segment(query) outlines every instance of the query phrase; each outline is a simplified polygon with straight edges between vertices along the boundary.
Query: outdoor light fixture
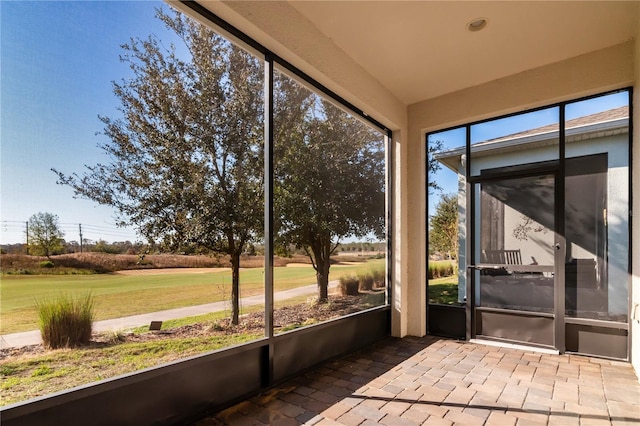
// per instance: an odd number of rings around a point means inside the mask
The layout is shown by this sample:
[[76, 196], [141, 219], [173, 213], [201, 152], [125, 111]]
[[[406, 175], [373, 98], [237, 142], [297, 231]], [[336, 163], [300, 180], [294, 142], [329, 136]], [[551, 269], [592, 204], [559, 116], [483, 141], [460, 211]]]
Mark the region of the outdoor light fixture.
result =
[[472, 32], [479, 31], [484, 28], [486, 27], [487, 23], [488, 22], [486, 18], [476, 18], [472, 20], [467, 24], [467, 29]]

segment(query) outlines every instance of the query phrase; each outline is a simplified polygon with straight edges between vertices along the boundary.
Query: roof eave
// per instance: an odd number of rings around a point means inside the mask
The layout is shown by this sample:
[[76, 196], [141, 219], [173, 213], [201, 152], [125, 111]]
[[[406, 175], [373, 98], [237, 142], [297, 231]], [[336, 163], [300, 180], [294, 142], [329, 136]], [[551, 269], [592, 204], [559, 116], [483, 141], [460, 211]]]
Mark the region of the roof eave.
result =
[[[555, 131], [539, 133], [522, 137], [481, 142], [473, 145], [473, 152], [478, 153], [484, 153], [516, 147], [526, 148], [524, 146], [547, 141], [552, 141], [559, 138], [559, 131]], [[629, 121], [628, 117], [607, 121], [566, 129], [565, 133], [567, 138], [578, 135], [584, 135], [587, 137], [592, 134], [596, 137], [603, 132], [626, 128], [628, 132]], [[432, 154], [434, 158], [444, 165], [450, 168], [451, 160], [465, 154], [466, 149], [465, 146], [439, 152]]]

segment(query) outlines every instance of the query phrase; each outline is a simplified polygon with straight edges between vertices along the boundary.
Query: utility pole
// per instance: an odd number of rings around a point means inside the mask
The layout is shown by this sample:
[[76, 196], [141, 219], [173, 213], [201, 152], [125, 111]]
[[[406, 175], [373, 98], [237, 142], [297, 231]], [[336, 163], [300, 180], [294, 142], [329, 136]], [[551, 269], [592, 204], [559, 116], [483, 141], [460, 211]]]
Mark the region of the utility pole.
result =
[[26, 252], [28, 256], [29, 254], [29, 228], [28, 221], [25, 222], [26, 226]]
[[80, 244], [80, 253], [83, 253], [83, 242], [82, 229], [81, 224], [79, 224], [79, 228]]

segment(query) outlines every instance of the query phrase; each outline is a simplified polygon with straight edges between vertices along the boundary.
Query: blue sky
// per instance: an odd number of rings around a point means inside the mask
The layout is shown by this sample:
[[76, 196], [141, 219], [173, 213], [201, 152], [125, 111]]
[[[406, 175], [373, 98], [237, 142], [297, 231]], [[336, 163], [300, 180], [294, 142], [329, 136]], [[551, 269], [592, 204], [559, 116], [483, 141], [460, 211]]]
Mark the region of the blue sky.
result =
[[4, 1], [0, 2], [1, 53], [0, 98], [0, 180], [0, 243], [24, 242], [24, 222], [36, 212], [50, 212], [58, 215], [67, 240], [78, 240], [77, 223], [87, 224], [84, 238], [95, 239], [102, 237], [109, 241], [136, 240], [134, 231], [115, 228], [114, 211], [110, 207], [100, 206], [91, 201], [74, 199], [71, 188], [58, 185], [52, 167], [67, 173], [83, 171], [83, 165], [107, 161], [97, 145], [106, 141], [104, 136], [96, 135], [103, 127], [97, 115], [115, 116], [118, 103], [112, 91], [111, 82], [120, 80], [128, 75], [130, 69], [119, 61], [120, 46], [132, 37], [146, 38], [151, 32], [164, 40], [170, 41], [170, 34], [154, 16], [156, 7], [169, 7], [158, 1], [69, 1], [63, 2], [41, 1]]
[[[50, 212], [58, 215], [67, 240], [78, 240], [78, 224], [83, 224], [85, 238], [94, 239], [103, 238], [109, 241], [136, 240], [133, 229], [116, 229], [113, 209], [88, 200], [74, 199], [71, 188], [58, 185], [51, 167], [67, 173], [83, 172], [84, 166], [108, 161], [97, 145], [106, 142], [104, 136], [96, 135], [103, 127], [97, 115], [116, 116], [118, 102], [112, 91], [111, 82], [125, 78], [129, 73], [128, 66], [119, 62], [120, 45], [135, 37], [145, 38], [153, 33], [168, 45], [176, 39], [154, 16], [156, 7], [169, 8], [161, 1], [13, 1], [1, 0], [0, 5], [0, 225], [0, 240], [2, 244], [24, 242], [24, 222], [36, 212]], [[507, 135], [522, 130], [548, 124], [554, 121], [554, 113], [542, 111], [528, 116], [492, 122], [474, 128], [474, 141]], [[574, 105], [567, 109], [567, 119], [614, 107], [627, 102], [625, 96], [618, 95]], [[446, 170], [449, 177], [439, 176], [447, 194], [456, 191], [455, 174]], [[464, 131], [461, 138], [447, 138], [447, 146], [451, 148], [464, 145]], [[430, 207], [437, 198], [431, 196]]]

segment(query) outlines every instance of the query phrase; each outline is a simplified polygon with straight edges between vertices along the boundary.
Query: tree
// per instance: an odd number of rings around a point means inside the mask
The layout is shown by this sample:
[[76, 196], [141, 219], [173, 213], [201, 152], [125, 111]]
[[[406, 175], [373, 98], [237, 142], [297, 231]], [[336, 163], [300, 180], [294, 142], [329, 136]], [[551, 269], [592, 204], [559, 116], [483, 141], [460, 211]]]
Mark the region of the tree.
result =
[[385, 221], [385, 176], [384, 143], [381, 135], [328, 102], [321, 99], [288, 78], [277, 79], [274, 161], [275, 187], [274, 192], [277, 234], [281, 246], [292, 244], [304, 250], [315, 269], [318, 288], [318, 302], [328, 301], [328, 282], [330, 267], [330, 258], [344, 237], [363, 237], [373, 234], [384, 239]]
[[60, 228], [58, 216], [54, 214], [45, 212], [41, 212], [31, 216], [28, 221], [27, 234], [27, 238], [29, 245], [29, 253], [36, 255], [43, 255], [48, 258], [52, 255], [60, 251], [63, 247], [64, 239], [63, 241], [64, 234]]
[[443, 142], [439, 140], [432, 141], [430, 140], [427, 147], [427, 160], [428, 182], [428, 194], [432, 195], [434, 191], [441, 191], [442, 189], [438, 184], [436, 180], [436, 174], [441, 168], [439, 161], [435, 158], [434, 154], [443, 150]]
[[440, 200], [436, 206], [435, 213], [430, 219], [429, 224], [430, 228], [429, 237], [429, 244], [431, 249], [442, 253], [446, 253], [449, 259], [453, 259], [457, 255], [458, 247], [458, 206], [456, 194], [444, 194], [440, 196]]
[[119, 212], [118, 225], [134, 225], [143, 236], [170, 249], [193, 244], [230, 256], [232, 268], [232, 322], [237, 325], [239, 318], [239, 279], [240, 257], [246, 245], [261, 235], [263, 216], [263, 72], [259, 61], [206, 28], [176, 12], [171, 16], [159, 9], [156, 16], [180, 38], [188, 52], [188, 59], [181, 58], [173, 45], [167, 50], [154, 35], [145, 40], [135, 39], [123, 46], [121, 60], [130, 66], [132, 77], [113, 84], [114, 93], [121, 103], [122, 118], [99, 117], [105, 125], [104, 133], [110, 141], [100, 146], [109, 157], [110, 163], [87, 166], [83, 174], [66, 175], [54, 169], [59, 183], [71, 186], [75, 194], [115, 208]]

